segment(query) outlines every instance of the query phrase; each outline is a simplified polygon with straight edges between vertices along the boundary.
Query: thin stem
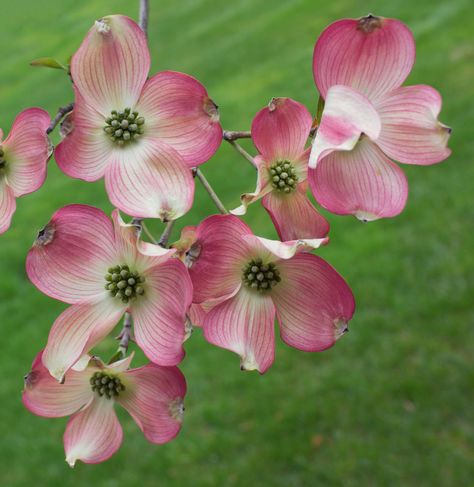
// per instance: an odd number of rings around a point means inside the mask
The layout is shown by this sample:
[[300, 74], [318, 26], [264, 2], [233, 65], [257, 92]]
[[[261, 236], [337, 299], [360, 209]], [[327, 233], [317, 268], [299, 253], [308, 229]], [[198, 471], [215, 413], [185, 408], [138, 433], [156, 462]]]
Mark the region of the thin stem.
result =
[[74, 107], [74, 103], [69, 103], [69, 104], [59, 108], [56, 115], [52, 120], [46, 131], [47, 134], [50, 134], [56, 127], [66, 115], [72, 111]]
[[171, 233], [173, 229], [174, 224], [174, 220], [172, 220], [167, 223], [165, 228], [158, 242], [158, 244], [162, 247], [167, 248], [168, 241], [171, 235]]
[[234, 140], [229, 140], [228, 142], [236, 149], [238, 153], [242, 155], [246, 160], [250, 162], [250, 163], [255, 169], [255, 163], [253, 157], [241, 146]]
[[199, 168], [195, 168], [193, 172], [208, 193], [214, 203], [222, 215], [223, 214], [228, 214], [228, 212], [211, 186]]
[[139, 20], [139, 24], [142, 30], [147, 34], [148, 29], [149, 7], [149, 0], [140, 0]]
[[118, 338], [120, 339], [118, 351], [125, 357], [128, 349], [129, 343], [131, 339], [132, 325], [132, 317], [130, 313], [126, 312], [124, 316], [123, 328]]
[[141, 223], [141, 227], [147, 236], [153, 244], [157, 244], [157, 240], [148, 228], [144, 221], [142, 219]]
[[238, 139], [245, 138], [251, 138], [251, 132], [249, 131], [230, 131], [224, 130], [223, 133], [223, 139], [227, 141], [234, 141]]

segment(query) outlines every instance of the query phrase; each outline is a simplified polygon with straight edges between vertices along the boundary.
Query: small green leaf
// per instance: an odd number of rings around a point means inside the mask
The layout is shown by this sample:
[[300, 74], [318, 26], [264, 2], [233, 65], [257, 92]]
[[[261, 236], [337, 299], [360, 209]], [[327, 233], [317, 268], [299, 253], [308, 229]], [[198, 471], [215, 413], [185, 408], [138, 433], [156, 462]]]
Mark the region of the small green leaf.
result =
[[66, 71], [68, 70], [67, 66], [52, 58], [48, 57], [43, 57], [34, 60], [30, 62], [30, 65], [33, 66], [40, 67], [44, 67], [56, 69], [61, 69]]
[[120, 347], [110, 359], [107, 364], [111, 364], [125, 358], [126, 354]]
[[319, 96], [317, 109], [316, 118], [316, 119], [319, 125], [320, 120], [321, 122], [321, 119], [325, 104], [324, 99], [320, 96]]

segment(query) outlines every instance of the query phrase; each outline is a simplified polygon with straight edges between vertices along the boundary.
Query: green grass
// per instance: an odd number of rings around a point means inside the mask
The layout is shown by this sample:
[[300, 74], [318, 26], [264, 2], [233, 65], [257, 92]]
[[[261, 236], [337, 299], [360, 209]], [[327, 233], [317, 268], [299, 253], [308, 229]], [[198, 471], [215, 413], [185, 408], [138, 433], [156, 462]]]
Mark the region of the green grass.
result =
[[[474, 149], [472, 142], [474, 57], [473, 24], [469, 0], [438, 2], [427, 0], [316, 2], [312, 0], [262, 1], [152, 0], [150, 39], [154, 71], [166, 69], [182, 70], [199, 78], [219, 105], [224, 128], [247, 129], [254, 114], [273, 96], [291, 96], [315, 111], [317, 99], [311, 72], [312, 45], [325, 25], [336, 19], [373, 13], [400, 18], [412, 28], [417, 41], [417, 62], [408, 82], [433, 84], [445, 96], [441, 120], [453, 127], [451, 159], [435, 167], [405, 167], [411, 188], [406, 212], [395, 219], [364, 225], [354, 219], [330, 216], [332, 244], [319, 252], [345, 276], [357, 297], [357, 311], [348, 334], [332, 349], [320, 354], [304, 354], [278, 343], [276, 362], [265, 376], [239, 372], [237, 355], [208, 345], [198, 330], [186, 344], [187, 356], [182, 365], [189, 387], [185, 424], [177, 440], [161, 447], [149, 445], [130, 418], [121, 413], [126, 440], [117, 455], [105, 464], [94, 466], [79, 464], [73, 471], [65, 464], [61, 438], [66, 420], [45, 420], [29, 414], [21, 405], [22, 378], [37, 351], [44, 345], [51, 323], [65, 306], [41, 294], [26, 278], [23, 261], [36, 233], [58, 207], [75, 202], [93, 204], [110, 211], [102, 183], [88, 184], [66, 178], [51, 160], [47, 182], [39, 192], [20, 199], [11, 230], [0, 238], [1, 421], [0, 458], [0, 484], [6, 486], [216, 486], [468, 486], [474, 482], [473, 376], [474, 210], [472, 193]], [[29, 106], [42, 106], [52, 112], [73, 98], [69, 82], [62, 72], [29, 68], [28, 61], [48, 54], [64, 61], [78, 46], [93, 20], [111, 12], [136, 16], [135, 0], [71, 0], [28, 0], [2, 3], [2, 26], [0, 30], [0, 125], [7, 132], [16, 113]], [[203, 169], [228, 207], [237, 206], [240, 192], [254, 188], [253, 169], [225, 144]], [[194, 209], [181, 222], [194, 225], [214, 210], [205, 193], [198, 187]], [[253, 205], [247, 219], [257, 233], [274, 236], [269, 218], [259, 205]], [[101, 348], [108, 352], [115, 347], [111, 339]], [[152, 223], [157, 233], [161, 225]]]

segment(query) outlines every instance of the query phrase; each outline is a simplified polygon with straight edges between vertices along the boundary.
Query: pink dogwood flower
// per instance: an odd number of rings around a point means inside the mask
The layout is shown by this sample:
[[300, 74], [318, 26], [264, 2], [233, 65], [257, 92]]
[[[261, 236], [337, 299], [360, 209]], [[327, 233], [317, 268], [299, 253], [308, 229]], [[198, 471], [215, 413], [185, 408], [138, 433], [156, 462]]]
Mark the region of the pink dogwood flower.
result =
[[132, 356], [106, 366], [98, 357], [86, 357], [85, 364], [79, 364], [66, 373], [64, 384], [60, 384], [52, 377], [42, 363], [42, 352], [40, 352], [32, 364], [32, 369], [26, 376], [22, 399], [25, 406], [29, 411], [39, 416], [50, 418], [70, 416], [64, 435], [64, 444], [67, 462], [72, 468], [78, 460], [91, 464], [103, 462], [112, 456], [119, 448], [122, 442], [123, 432], [114, 409], [115, 404], [121, 405], [131, 416], [149, 441], [156, 444], [163, 444], [173, 439], [180, 431], [184, 409], [183, 402], [186, 392], [186, 383], [183, 375], [177, 367], [161, 367], [151, 363], [137, 369], [129, 369]]
[[217, 151], [222, 139], [222, 131], [216, 106], [209, 97], [204, 87], [195, 79], [185, 74], [169, 71], [161, 72], [147, 79], [150, 67], [150, 57], [145, 34], [133, 20], [125, 16], [111, 15], [96, 22], [71, 60], [71, 75], [74, 82], [75, 104], [72, 119], [73, 129], [57, 148], [55, 154], [58, 165], [69, 176], [92, 182], [104, 177], [107, 192], [112, 203], [121, 210], [136, 217], [149, 217], [171, 220], [183, 215], [191, 207], [194, 193], [194, 182], [191, 169], [208, 160]]
[[241, 206], [231, 212], [239, 216], [245, 214], [248, 205], [262, 198], [262, 204], [269, 214], [281, 239], [287, 241], [302, 238], [318, 238], [326, 236], [329, 231], [329, 225], [325, 218], [315, 209], [306, 194], [307, 188], [307, 174], [310, 149], [305, 150], [305, 145], [308, 139], [312, 125], [312, 117], [303, 105], [289, 98], [273, 98], [267, 107], [258, 112], [252, 123], [251, 131], [253, 143], [260, 153], [254, 160], [258, 173], [255, 193], [244, 193], [241, 198]]
[[204, 306], [197, 313], [198, 319], [202, 324], [205, 338], [211, 343], [237, 353], [241, 358], [241, 368], [245, 370], [257, 369], [262, 374], [273, 364], [275, 347], [274, 326], [275, 315], [279, 321], [281, 338], [286, 344], [304, 351], [322, 351], [332, 346], [347, 329], [347, 323], [353, 316], [355, 305], [352, 292], [342, 277], [327, 262], [307, 251], [327, 243], [328, 238], [280, 242], [255, 236], [247, 225], [234, 215], [217, 215], [206, 218], [197, 228], [194, 242], [187, 253], [192, 255], [189, 272], [194, 286], [193, 302]]
[[0, 234], [6, 232], [10, 226], [12, 217], [16, 209], [16, 198], [35, 191], [41, 187], [46, 177], [47, 162], [51, 154], [51, 148], [46, 132], [50, 122], [50, 118], [47, 112], [39, 108], [30, 108], [21, 112], [14, 121], [11, 131], [3, 142], [3, 132], [0, 128]]
[[26, 266], [29, 278], [44, 294], [72, 305], [59, 316], [52, 327], [43, 356], [43, 362], [53, 376], [60, 381], [68, 369], [107, 335], [127, 311], [132, 314], [136, 342], [152, 362], [165, 366], [177, 365], [184, 356], [183, 343], [185, 336], [185, 317], [192, 300], [192, 285], [186, 268], [180, 260], [173, 257], [174, 249], [167, 249], [138, 240], [137, 226], [124, 224], [117, 210], [113, 212], [113, 223], [100, 209], [82, 205], [71, 205], [58, 210], [40, 233], [28, 254]]
[[408, 190], [407, 180], [403, 172], [390, 158], [406, 164], [428, 165], [440, 162], [451, 155], [447, 145], [451, 129], [440, 123], [437, 118], [441, 109], [441, 96], [435, 89], [427, 85], [401, 86], [411, 70], [415, 60], [415, 44], [411, 31], [400, 21], [370, 15], [357, 20], [348, 19], [337, 21], [326, 28], [316, 43], [313, 64], [314, 79], [321, 95], [325, 100], [325, 107], [310, 157], [309, 182], [315, 198], [324, 207], [335, 214], [352, 214], [364, 221], [398, 215], [405, 207]]

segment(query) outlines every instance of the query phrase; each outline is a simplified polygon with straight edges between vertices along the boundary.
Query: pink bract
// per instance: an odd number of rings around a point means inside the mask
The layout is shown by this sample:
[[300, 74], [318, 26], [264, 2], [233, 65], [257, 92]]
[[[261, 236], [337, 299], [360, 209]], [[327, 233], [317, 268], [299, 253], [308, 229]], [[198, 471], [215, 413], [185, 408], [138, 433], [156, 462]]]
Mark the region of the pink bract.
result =
[[347, 328], [347, 324], [353, 316], [355, 305], [351, 290], [340, 275], [327, 262], [307, 251], [327, 243], [328, 239], [299, 240], [284, 242], [269, 240], [255, 236], [247, 225], [233, 215], [215, 215], [206, 219], [196, 228], [194, 241], [187, 252], [194, 256], [190, 261], [190, 274], [194, 287], [193, 302], [202, 307], [192, 312], [203, 327], [205, 337], [210, 343], [231, 350], [240, 355], [242, 369], [249, 370], [256, 369], [263, 373], [270, 367], [274, 359], [274, 318], [278, 317], [281, 337], [288, 345], [306, 351], [321, 351], [331, 347]]
[[111, 457], [119, 448], [122, 442], [123, 433], [114, 409], [115, 402], [125, 408], [150, 442], [160, 444], [170, 441], [180, 432], [184, 408], [183, 403], [186, 392], [186, 383], [183, 375], [177, 367], [161, 367], [151, 363], [137, 369], [129, 369], [132, 356], [107, 366], [99, 359], [94, 357], [87, 360], [85, 367], [75, 367], [66, 373], [63, 385], [53, 379], [43, 364], [41, 351], [32, 364], [32, 368], [25, 378], [25, 385], [22, 397], [25, 407], [34, 414], [49, 418], [70, 416], [64, 436], [64, 444], [67, 462], [72, 468], [78, 460], [87, 463], [100, 463]]
[[59, 380], [80, 357], [103, 339], [114, 327], [126, 311], [133, 315], [135, 340], [150, 360], [160, 365], [169, 366], [178, 364], [184, 356], [183, 343], [185, 336], [185, 317], [192, 300], [192, 286], [187, 270], [181, 261], [173, 257], [175, 249], [167, 249], [140, 241], [137, 227], [123, 223], [117, 209], [113, 213], [113, 222], [99, 209], [82, 205], [71, 205], [58, 210], [39, 234], [27, 257], [27, 272], [31, 281], [44, 293], [72, 305], [58, 317], [51, 330], [43, 356], [43, 362], [53, 376]]
[[46, 177], [47, 162], [51, 154], [50, 144], [46, 132], [50, 122], [50, 118], [47, 112], [39, 108], [30, 108], [23, 111], [16, 117], [11, 130], [6, 139], [2, 141], [3, 133], [0, 128], [0, 234], [8, 230], [14, 212], [16, 208], [16, 198], [35, 191], [41, 187]]
[[125, 16], [113, 15], [101, 19], [92, 27], [70, 63], [76, 98], [72, 117], [73, 129], [56, 149], [55, 156], [59, 167], [71, 177], [92, 181], [105, 177], [106, 190], [112, 203], [121, 210], [136, 217], [150, 217], [170, 220], [178, 218], [190, 209], [194, 194], [194, 182], [191, 169], [207, 161], [217, 150], [223, 138], [217, 108], [201, 84], [191, 76], [171, 71], [161, 72], [147, 79], [150, 66], [150, 57], [145, 34], [133, 20]]
[[257, 186], [254, 193], [244, 193], [241, 198], [241, 206], [231, 212], [236, 215], [245, 215], [248, 205], [262, 198], [262, 203], [269, 214], [281, 239], [286, 241], [301, 238], [320, 238], [326, 236], [329, 231], [329, 225], [325, 218], [316, 210], [307, 196], [307, 169], [309, 153], [305, 148], [312, 125], [312, 117], [303, 105], [289, 98], [273, 98], [267, 107], [258, 112], [253, 121], [251, 130], [253, 143], [260, 153], [254, 160], [257, 171]]
[[311, 153], [309, 164], [309, 182], [314, 195], [322, 206], [335, 214], [352, 214], [364, 221], [398, 215], [405, 207], [408, 191], [407, 181], [403, 172], [390, 158], [406, 164], [428, 165], [444, 161], [450, 154], [447, 144], [451, 130], [437, 119], [441, 109], [441, 97], [435, 89], [427, 85], [401, 86], [410, 72], [415, 61], [415, 43], [410, 31], [401, 21], [369, 15], [360, 19], [348, 19], [337, 21], [326, 28], [316, 43], [313, 62], [314, 79], [321, 95], [325, 100], [325, 107]]

